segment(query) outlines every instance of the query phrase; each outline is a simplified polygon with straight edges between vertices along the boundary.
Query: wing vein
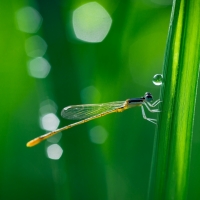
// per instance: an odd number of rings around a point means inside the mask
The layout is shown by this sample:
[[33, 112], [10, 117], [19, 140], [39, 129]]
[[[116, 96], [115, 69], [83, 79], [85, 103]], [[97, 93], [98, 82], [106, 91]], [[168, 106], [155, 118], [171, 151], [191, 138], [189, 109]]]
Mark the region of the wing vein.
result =
[[99, 104], [91, 104], [75, 105], [69, 106], [63, 109], [61, 113], [61, 116], [66, 119], [79, 120], [84, 119], [95, 116], [104, 112], [113, 110], [124, 106], [125, 105], [125, 101], [116, 101], [118, 102], [114, 102]]

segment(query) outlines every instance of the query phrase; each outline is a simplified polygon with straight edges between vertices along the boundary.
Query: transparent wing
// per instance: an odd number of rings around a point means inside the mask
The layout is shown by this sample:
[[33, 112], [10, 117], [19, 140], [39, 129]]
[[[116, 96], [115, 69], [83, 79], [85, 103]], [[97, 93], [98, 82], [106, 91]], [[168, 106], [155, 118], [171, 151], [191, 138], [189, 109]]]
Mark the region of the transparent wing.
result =
[[114, 102], [99, 104], [91, 104], [75, 105], [69, 106], [63, 109], [61, 113], [61, 116], [66, 119], [79, 120], [88, 118], [99, 114], [104, 112], [113, 110], [124, 106], [125, 105], [125, 101], [116, 101], [118, 102]]

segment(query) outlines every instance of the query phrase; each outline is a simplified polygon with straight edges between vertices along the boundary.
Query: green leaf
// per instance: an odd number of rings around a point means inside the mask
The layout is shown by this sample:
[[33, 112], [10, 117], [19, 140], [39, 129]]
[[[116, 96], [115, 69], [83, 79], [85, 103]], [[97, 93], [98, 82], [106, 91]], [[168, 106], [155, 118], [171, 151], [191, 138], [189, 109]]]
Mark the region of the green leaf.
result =
[[164, 78], [164, 84], [161, 92], [162, 106], [155, 141], [149, 189], [149, 199], [185, 199], [187, 194], [189, 168], [191, 149], [191, 143], [193, 128], [194, 112], [197, 94], [197, 85], [199, 73], [200, 43], [200, 4], [199, 0], [188, 1], [186, 0], [176, 0], [173, 5], [168, 38], [165, 59], [163, 74]]

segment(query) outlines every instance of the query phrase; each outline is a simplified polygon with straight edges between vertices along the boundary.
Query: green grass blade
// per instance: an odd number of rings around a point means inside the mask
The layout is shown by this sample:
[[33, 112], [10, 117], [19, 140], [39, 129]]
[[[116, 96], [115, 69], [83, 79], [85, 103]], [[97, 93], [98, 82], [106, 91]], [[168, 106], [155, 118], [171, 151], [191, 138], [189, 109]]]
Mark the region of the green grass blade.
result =
[[197, 92], [197, 86], [199, 71], [200, 45], [200, 1], [198, 0], [189, 1], [185, 0], [176, 0], [173, 5], [166, 51], [163, 75], [164, 77], [164, 82], [161, 94], [161, 99], [163, 100], [160, 117], [155, 140], [151, 174], [149, 189], [149, 199], [185, 199], [187, 194], [187, 187], [190, 159], [192, 133], [193, 129], [194, 111]]

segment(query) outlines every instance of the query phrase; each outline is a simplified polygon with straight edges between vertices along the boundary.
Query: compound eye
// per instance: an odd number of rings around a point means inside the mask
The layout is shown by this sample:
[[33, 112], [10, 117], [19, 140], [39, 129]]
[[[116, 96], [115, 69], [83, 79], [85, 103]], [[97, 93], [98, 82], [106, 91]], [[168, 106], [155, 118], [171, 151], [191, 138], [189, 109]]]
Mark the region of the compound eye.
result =
[[147, 92], [146, 94], [145, 92], [145, 99], [147, 102], [151, 102], [153, 99], [153, 95], [152, 97], [151, 93]]

